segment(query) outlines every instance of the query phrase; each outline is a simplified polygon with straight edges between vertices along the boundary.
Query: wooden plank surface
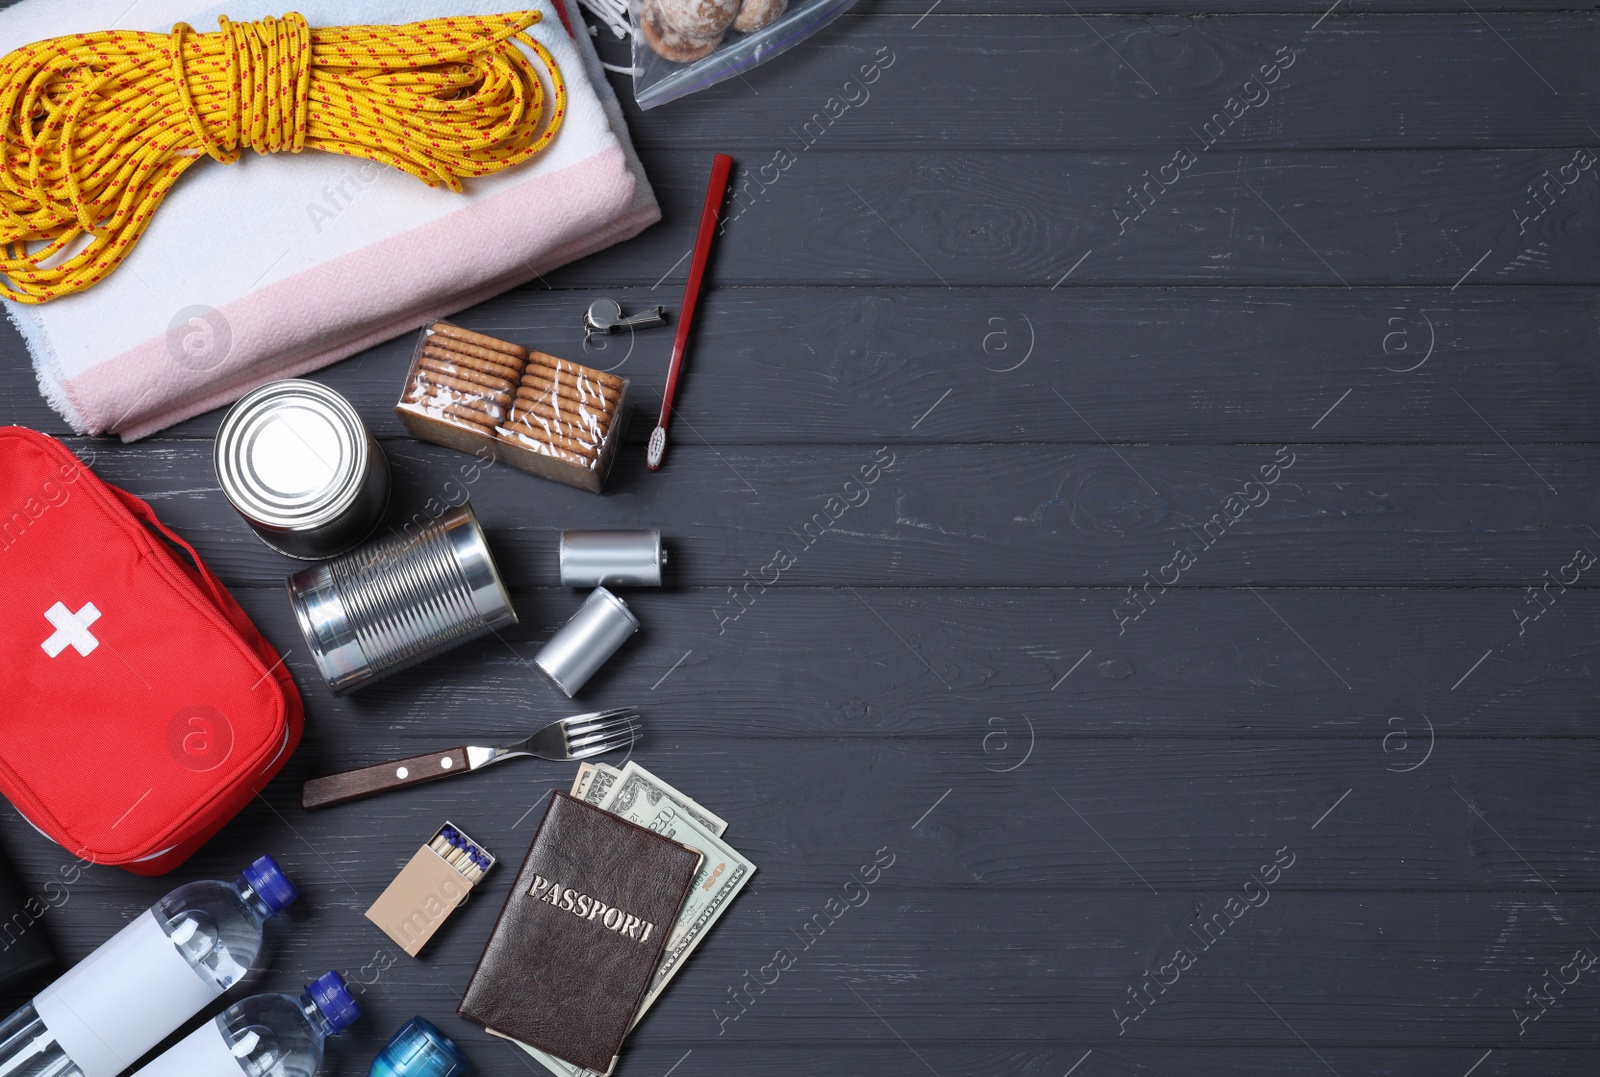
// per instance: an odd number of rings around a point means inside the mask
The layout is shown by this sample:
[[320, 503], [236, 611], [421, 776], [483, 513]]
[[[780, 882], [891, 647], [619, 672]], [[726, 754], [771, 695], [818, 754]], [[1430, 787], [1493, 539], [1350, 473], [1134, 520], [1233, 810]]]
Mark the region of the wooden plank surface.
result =
[[[393, 1028], [422, 1012], [460, 1039], [486, 1077], [537, 1070], [453, 1013], [549, 790], [567, 786], [571, 767], [532, 761], [315, 814], [298, 809], [299, 783], [340, 768], [522, 731], [574, 709], [640, 704], [650, 733], [634, 757], [721, 813], [760, 873], [630, 1040], [618, 1074], [1160, 1075], [1590, 1075], [1600, 1063], [1600, 963], [1572, 978], [1574, 953], [1600, 954], [1596, 701], [1600, 568], [1571, 569], [1599, 550], [1597, 188], [1597, 4], [1550, 0], [1205, 0], [866, 0], [808, 44], [745, 76], [650, 113], [624, 108], [666, 219], [641, 236], [462, 313], [460, 322], [632, 377], [643, 402], [606, 495], [596, 498], [407, 438], [391, 411], [412, 343], [392, 340], [315, 375], [353, 401], [394, 465], [390, 530], [473, 499], [523, 617], [520, 626], [340, 700], [320, 685], [280, 589], [296, 564], [265, 549], [221, 498], [209, 459], [220, 411], [131, 446], [79, 438], [40, 400], [21, 340], [0, 332], [0, 419], [57, 434], [192, 541], [282, 653], [307, 700], [307, 735], [282, 775], [179, 872], [153, 880], [76, 861], [1, 809], [0, 843], [36, 892], [60, 897], [36, 926], [74, 961], [180, 880], [226, 876], [262, 850], [280, 856], [305, 891], [248, 990], [287, 990], [332, 967], [358, 985], [368, 1017], [331, 1046], [324, 1073], [359, 1077]], [[645, 626], [573, 704], [528, 662], [581, 598], [556, 584], [559, 530], [659, 526], [673, 551], [667, 588], [626, 594]], [[670, 329], [583, 345], [579, 316], [595, 297], [676, 309], [711, 151], [734, 152], [739, 186], [711, 273], [668, 466], [651, 475], [641, 460], [671, 345]], [[360, 916], [419, 842], [448, 818], [483, 840], [503, 861], [419, 960], [407, 958]], [[843, 888], [877, 854], [894, 860], [858, 906]], [[774, 982], [759, 983], [783, 947], [799, 959]], [[627, 49], [600, 33], [604, 58], [625, 65]]]
[[[916, 148], [900, 153], [819, 145], [765, 186], [741, 188], [744, 209], [735, 208], [711, 272], [716, 285], [916, 286], [953, 292], [978, 287], [1022, 287], [1045, 302], [1070, 306], [1076, 289], [1107, 285], [1427, 286], [1441, 297], [1495, 284], [1593, 284], [1600, 276], [1590, 256], [1600, 192], [1596, 181], [1573, 185], [1538, 217], [1528, 185], [1568, 163], [1578, 150], [1236, 151], [1220, 143], [1161, 192], [1154, 186], [1182, 144], [1146, 151], [1073, 151], [1048, 143], [1036, 150]], [[640, 287], [670, 298], [685, 276], [679, 263], [693, 239], [652, 228], [623, 250], [615, 247], [546, 275], [550, 289]], [[651, 178], [669, 219], [691, 220], [704, 196], [704, 161], [708, 150], [671, 150], [652, 156]], [[757, 174], [781, 148], [775, 145], [756, 156]]]
[[[1351, 14], [1436, 13], [1458, 14], [1463, 8], [1440, 0], [1342, 0], [1324, 5], [1297, 0], [1095, 0], [1074, 6], [1075, 11], [1085, 16], [1105, 14], [1173, 14], [1197, 16], [1245, 13], [1268, 13], [1310, 17], [1311, 23], [1325, 14], [1338, 26], [1338, 19]], [[1046, 0], [920, 0], [864, 0], [846, 17], [908, 16], [914, 19], [968, 15], [1059, 15], [1062, 8]], [[1479, 12], [1582, 11], [1592, 10], [1592, 4], [1575, 3], [1571, 0], [1485, 0], [1472, 6]]]
[[[1110, 444], [1367, 443], [1499, 445], [1498, 428], [1519, 445], [1593, 443], [1600, 384], [1591, 356], [1600, 342], [1600, 319], [1587, 288], [1463, 288], [1451, 294], [1428, 288], [1182, 288], [1159, 292], [1121, 287], [1081, 289], [1060, 300], [1009, 288], [970, 289], [956, 306], [940, 288], [785, 286], [717, 289], [707, 296], [696, 331], [700, 346], [738, 361], [691, 368], [679, 409], [694, 429], [686, 447], [771, 444], [961, 443], [1096, 446]], [[584, 348], [578, 312], [603, 292], [517, 291], [476, 308], [460, 319], [483, 331], [522, 335], [555, 354], [606, 367], [633, 379], [646, 399], [659, 399], [672, 337], [668, 330], [643, 331]], [[404, 433], [392, 411], [412, 353], [410, 339], [389, 342], [318, 376], [350, 399], [406, 469], [449, 470], [450, 455], [392, 441]], [[0, 385], [18, 421], [62, 435], [70, 430], [33, 392], [32, 369], [13, 363], [0, 371]], [[213, 438], [221, 415], [212, 411], [174, 428], [172, 437]], [[630, 310], [666, 298], [643, 288], [607, 290]], [[1166, 387], [1158, 392], [1125, 393], [1124, 380]], [[1350, 395], [1325, 422], [1316, 421], [1348, 388]], [[641, 445], [650, 425], [642, 420], [630, 433]]]
[[[1122, 633], [1115, 613], [1124, 589], [942, 589], [794, 587], [772, 590], [734, 620], [724, 588], [684, 589], [629, 597], [645, 626], [616, 665], [599, 673], [591, 696], [594, 707], [649, 699], [670, 710], [673, 736], [705, 741], [918, 738], [982, 741], [991, 729], [1011, 732], [990, 742], [991, 754], [1015, 760], [1027, 716], [1041, 737], [1228, 739], [1243, 736], [1375, 739], [1396, 765], [1426, 752], [1429, 725], [1442, 737], [1592, 737], [1590, 716], [1561, 705], [1591, 677], [1600, 608], [1593, 591], [1573, 591], [1519, 637], [1520, 592], [1512, 589], [1174, 589]], [[456, 654], [457, 676], [413, 669], [342, 701], [312, 693], [313, 706], [338, 728], [360, 729], [374, 712], [386, 718], [372, 733], [399, 750], [403, 738], [428, 738], [444, 715], [449, 729], [490, 736], [508, 720], [531, 721], [558, 698], [526, 660], [578, 603], [573, 592], [515, 587], [511, 593], [524, 625]], [[235, 588], [241, 602], [271, 638], [294, 643], [296, 630], [276, 588]], [[374, 753], [361, 739], [324, 738], [311, 732], [345, 766]], [[314, 686], [315, 669], [301, 646], [287, 660], [296, 675]]]
[[[1348, 446], [944, 445], [679, 447], [673, 451], [698, 477], [666, 486], [641, 471], [616, 478], [610, 499], [559, 490], [542, 499], [546, 514], [517, 511], [528, 480], [506, 465], [486, 467], [469, 455], [397, 439], [387, 441], [397, 474], [391, 527], [438, 516], [448, 504], [474, 499], [515, 584], [550, 580], [562, 528], [653, 526], [715, 545], [717, 556], [705, 557], [692, 545], [668, 574], [678, 586], [755, 587], [745, 598], [786, 586], [888, 583], [901, 586], [1233, 586], [1401, 584], [1539, 586], [1592, 587], [1600, 569], [1583, 563], [1600, 555], [1600, 540], [1575, 498], [1600, 454], [1594, 446]], [[295, 564], [264, 547], [216, 490], [208, 442], [186, 441], [95, 452], [96, 467], [109, 481], [140, 487], [230, 580], [275, 586]], [[1333, 393], [1298, 405], [1304, 420], [1336, 399]], [[1047, 394], [1057, 422], [1078, 423], [1069, 406]], [[1315, 555], [1305, 549], [1308, 532], [1320, 541]]]
[[[838, 144], [916, 149], [943, 146], [1036, 149], [1041, 142], [1061, 148], [1168, 148], [1217, 141], [1212, 153], [1233, 148], [1545, 147], [1595, 144], [1584, 100], [1593, 30], [1586, 12], [1505, 12], [1491, 20], [1463, 5], [1446, 14], [1378, 14], [1317, 20], [1330, 5], [1306, 4], [1276, 15], [1201, 15], [1189, 4], [1167, 16], [1145, 16], [1157, 6], [1135, 1], [1141, 14], [1088, 16], [1092, 6], [1035, 3], [1025, 15], [997, 19], [993, 6], [934, 7], [925, 20], [907, 9], [898, 17], [873, 17], [871, 6], [820, 34], [806, 53], [762, 80], [758, 94], [777, 99], [752, 110], [750, 88], [733, 81], [688, 104], [672, 127], [641, 131], [643, 144], [791, 148], [798, 154]], [[1347, 74], [1382, 55], [1384, 75], [1351, 94]], [[1215, 120], [1215, 130], [1201, 142], [1202, 124]]]

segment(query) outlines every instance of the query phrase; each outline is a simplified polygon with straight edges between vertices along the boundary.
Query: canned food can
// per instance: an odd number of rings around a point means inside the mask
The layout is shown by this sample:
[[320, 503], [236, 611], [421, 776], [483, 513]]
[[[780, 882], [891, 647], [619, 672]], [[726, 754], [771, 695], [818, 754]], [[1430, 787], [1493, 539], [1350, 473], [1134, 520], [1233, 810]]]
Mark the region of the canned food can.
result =
[[214, 465], [220, 486], [232, 505], [267, 545], [293, 558], [316, 560], [343, 554], [367, 538], [378, 524], [388, 503], [391, 471], [383, 452], [346, 399], [326, 386], [306, 380], [286, 379], [265, 384], [238, 400], [224, 417], [214, 446]]
[[638, 621], [623, 601], [603, 587], [597, 587], [589, 596], [578, 612], [543, 646], [535, 657], [535, 663], [569, 698], [573, 697], [592, 676], [640, 626]]
[[470, 501], [414, 534], [383, 539], [289, 577], [286, 584], [295, 616], [324, 680], [336, 695], [367, 685], [518, 620]]
[[562, 585], [570, 587], [641, 586], [660, 587], [662, 582], [662, 569], [668, 559], [658, 530], [611, 530], [607, 531], [563, 531], [560, 544], [560, 572]]

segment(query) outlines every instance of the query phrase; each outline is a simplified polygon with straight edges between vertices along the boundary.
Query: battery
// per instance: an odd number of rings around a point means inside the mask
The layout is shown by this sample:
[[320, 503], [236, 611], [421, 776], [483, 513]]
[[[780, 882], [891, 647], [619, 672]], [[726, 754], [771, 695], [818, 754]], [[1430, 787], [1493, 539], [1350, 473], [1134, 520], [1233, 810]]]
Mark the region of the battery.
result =
[[647, 530], [595, 530], [562, 532], [560, 546], [560, 572], [562, 585], [569, 587], [647, 586], [658, 587], [662, 585], [662, 569], [668, 558], [662, 543], [660, 530]]
[[571, 699], [592, 676], [641, 625], [622, 600], [603, 587], [597, 587], [574, 616], [535, 655], [534, 663]]

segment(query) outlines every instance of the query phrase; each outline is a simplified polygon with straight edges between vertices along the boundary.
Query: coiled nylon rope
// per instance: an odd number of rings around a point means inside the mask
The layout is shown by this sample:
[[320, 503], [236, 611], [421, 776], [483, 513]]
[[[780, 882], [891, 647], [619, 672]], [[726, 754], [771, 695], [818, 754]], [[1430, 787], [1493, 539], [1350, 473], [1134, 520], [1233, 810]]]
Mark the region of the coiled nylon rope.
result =
[[[490, 16], [444, 18], [403, 25], [312, 29], [299, 13], [238, 24], [221, 17], [219, 32], [199, 34], [180, 22], [169, 35], [116, 31], [60, 37], [28, 45], [0, 60], [0, 294], [22, 303], [41, 303], [91, 287], [113, 272], [140, 239], [164, 197], [186, 170], [206, 157], [232, 165], [247, 147], [261, 154], [317, 149], [389, 164], [432, 186], [463, 192], [463, 178], [485, 176], [533, 157], [554, 139], [566, 111], [566, 87], [552, 56], [525, 31], [542, 17], [537, 10]], [[546, 67], [554, 93], [551, 103], [532, 63], [515, 42], [526, 44]]]

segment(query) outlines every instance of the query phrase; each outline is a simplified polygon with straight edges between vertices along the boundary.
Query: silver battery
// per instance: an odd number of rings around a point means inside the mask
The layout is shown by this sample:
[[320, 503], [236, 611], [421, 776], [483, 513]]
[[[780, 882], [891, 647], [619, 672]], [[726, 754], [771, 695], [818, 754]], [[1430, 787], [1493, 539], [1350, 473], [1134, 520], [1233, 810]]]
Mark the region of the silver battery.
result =
[[623, 601], [603, 587], [597, 587], [589, 596], [581, 608], [540, 650], [533, 661], [570, 698], [574, 697], [579, 690], [639, 627], [639, 622]]
[[562, 585], [569, 587], [642, 586], [660, 587], [662, 582], [662, 569], [668, 559], [658, 530], [611, 530], [607, 531], [563, 531], [560, 543], [560, 572]]
[[390, 470], [386, 458], [352, 406], [341, 395], [318, 383], [286, 378], [263, 385], [236, 402], [223, 419], [214, 446], [214, 464], [219, 483], [228, 500], [267, 545], [291, 557], [312, 560], [335, 556], [352, 548], [369, 536], [383, 515], [390, 493]]
[[491, 555], [485, 537], [469, 502], [415, 533], [379, 540], [337, 559], [305, 569], [287, 579], [288, 594], [299, 625], [328, 688], [340, 695], [423, 661], [501, 627], [516, 624], [518, 619]]

